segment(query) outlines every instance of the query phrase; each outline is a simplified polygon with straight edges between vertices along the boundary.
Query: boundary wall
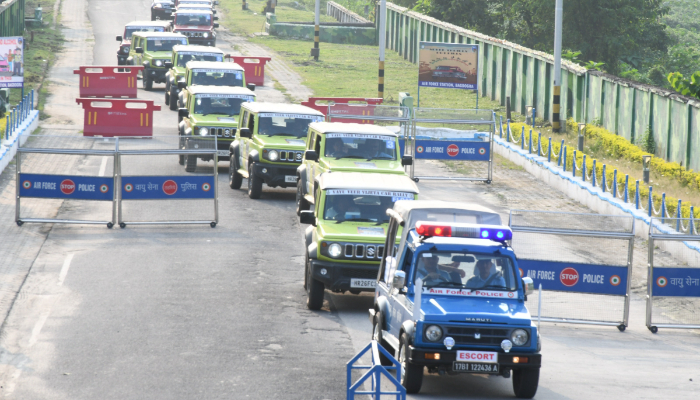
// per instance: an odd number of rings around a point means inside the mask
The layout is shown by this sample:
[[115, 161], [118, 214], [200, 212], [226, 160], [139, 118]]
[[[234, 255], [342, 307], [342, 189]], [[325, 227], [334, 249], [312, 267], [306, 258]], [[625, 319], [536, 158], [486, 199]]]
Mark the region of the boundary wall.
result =
[[367, 24], [372, 22], [359, 15], [337, 3], [332, 1], [328, 1], [327, 6], [326, 15], [331, 16], [335, 18], [342, 23], [356, 23]]
[[[634, 142], [641, 138], [647, 128], [651, 128], [657, 147], [656, 155], [673, 162], [682, 162], [687, 169], [700, 170], [700, 101], [665, 89], [637, 83], [593, 70], [589, 70], [562, 59], [561, 120], [571, 118], [579, 122], [600, 121], [603, 127]], [[405, 59], [417, 64], [419, 41], [454, 43], [480, 44], [480, 60], [481, 64], [479, 80], [481, 94], [505, 106], [507, 97], [511, 97], [511, 108], [525, 115], [527, 106], [534, 106], [538, 117], [548, 120], [552, 118], [553, 80], [553, 56], [437, 20], [391, 3], [387, 3], [387, 48], [397, 52]]]

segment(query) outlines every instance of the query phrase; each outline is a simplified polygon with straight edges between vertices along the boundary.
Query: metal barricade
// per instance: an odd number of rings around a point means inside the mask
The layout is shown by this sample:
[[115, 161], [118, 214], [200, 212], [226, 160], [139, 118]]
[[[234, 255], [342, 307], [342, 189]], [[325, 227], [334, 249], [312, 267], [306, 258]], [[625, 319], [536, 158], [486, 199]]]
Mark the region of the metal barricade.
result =
[[[309, 107], [325, 114], [330, 110], [335, 115], [342, 115], [346, 113], [353, 115], [361, 114], [369, 116], [374, 115], [375, 107], [383, 102], [382, 98], [341, 97], [340, 97], [310, 97], [307, 101], [301, 102], [301, 105]], [[335, 117], [334, 122], [369, 123], [373, 123], [373, 120], [363, 119], [344, 119]]]
[[542, 285], [542, 304], [531, 295], [529, 302], [539, 304], [530, 306], [530, 310], [542, 309], [537, 315], [542, 321], [617, 326], [621, 332], [628, 326], [629, 314], [629, 299], [632, 271], [632, 262], [634, 243], [634, 218], [630, 216], [620, 216], [574, 213], [514, 210], [510, 212], [509, 224], [514, 233], [512, 246], [518, 256], [520, 275], [532, 278], [535, 286]]
[[[105, 224], [111, 229], [116, 222], [116, 185], [117, 181], [116, 170], [116, 139], [50, 136], [31, 136], [27, 141], [19, 146], [16, 162], [16, 202], [15, 221], [20, 226], [26, 222], [85, 224]], [[105, 206], [98, 210], [89, 210], [91, 213], [105, 213], [105, 219], [81, 219], [74, 215], [86, 214], [88, 210], [81, 210], [80, 201], [102, 202], [110, 204], [109, 208]], [[56, 218], [48, 213], [44, 203], [50, 199], [68, 202], [73, 206], [62, 209], [63, 218]], [[23, 206], [35, 215], [31, 217], [22, 216]], [[111, 214], [111, 219], [106, 218], [106, 214]]]
[[656, 333], [659, 328], [700, 329], [700, 315], [698, 311], [700, 307], [700, 235], [697, 235], [693, 220], [686, 218], [662, 219], [652, 217], [649, 230], [646, 326], [652, 333]]
[[[355, 399], [355, 395], [368, 395], [377, 400], [381, 399], [383, 395], [389, 395], [398, 400], [406, 400], [406, 390], [400, 383], [402, 371], [399, 363], [391, 354], [373, 339], [369, 344], [349, 361], [346, 366], [347, 372], [347, 400]], [[368, 369], [358, 380], [353, 383], [352, 378], [352, 370]], [[369, 353], [371, 358], [371, 365], [355, 365], [365, 354]], [[380, 361], [380, 354], [391, 362], [391, 366], [383, 366]], [[391, 387], [388, 391], [382, 388], [382, 375]], [[370, 391], [362, 391], [360, 390], [368, 380], [371, 384]], [[389, 373], [389, 371], [396, 371], [396, 377]]]
[[[166, 224], [210, 224], [213, 229], [218, 222], [218, 161], [216, 137], [206, 138], [197, 137], [187, 138], [183, 146], [180, 136], [165, 136], [163, 137], [151, 137], [149, 141], [138, 138], [119, 138], [117, 150], [118, 196], [119, 226], [123, 228], [129, 225]], [[188, 157], [195, 157], [205, 161], [214, 161], [211, 165], [199, 165], [193, 173], [185, 173], [184, 167], [177, 165], [180, 155], [186, 166]], [[201, 207], [203, 200], [213, 201], [213, 215], [208, 207]], [[155, 203], [146, 200], [155, 200], [157, 205], [150, 206]], [[161, 217], [155, 220], [154, 215]]]
[[[490, 110], [435, 109], [425, 108], [414, 108], [412, 122], [411, 142], [410, 147], [415, 160], [410, 169], [410, 175], [412, 179], [482, 181], [488, 183], [492, 182], [492, 167], [493, 137], [496, 125], [495, 114]], [[460, 168], [455, 165], [456, 170], [463, 169], [461, 175], [449, 176], [416, 176], [415, 171], [415, 165], [420, 159], [427, 160], [441, 160], [451, 162], [466, 162], [482, 164], [470, 164], [469, 168]], [[474, 128], [485, 125], [488, 130], [480, 131]], [[480, 165], [486, 168], [478, 168]]]

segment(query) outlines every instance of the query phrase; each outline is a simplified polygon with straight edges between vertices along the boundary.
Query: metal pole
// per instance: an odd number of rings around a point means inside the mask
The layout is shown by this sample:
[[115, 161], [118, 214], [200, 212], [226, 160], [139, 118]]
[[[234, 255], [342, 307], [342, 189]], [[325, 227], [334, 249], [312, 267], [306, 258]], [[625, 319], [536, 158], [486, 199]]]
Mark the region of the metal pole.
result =
[[[380, 4], [379, 27], [379, 54], [378, 77], [378, 98], [384, 98], [384, 66], [385, 58], [386, 36], [386, 0], [381, 0]], [[419, 103], [419, 96], [418, 101]]]
[[315, 0], [315, 16], [314, 39], [314, 47], [311, 51], [311, 56], [313, 56], [315, 61], [318, 61], [320, 53], [319, 44], [320, 36], [320, 0]]
[[553, 100], [552, 126], [553, 132], [558, 133], [561, 131], [560, 122], [560, 104], [561, 82], [561, 59], [562, 37], [563, 2], [563, 0], [556, 0], [555, 13], [555, 28], [554, 51], [554, 77]]

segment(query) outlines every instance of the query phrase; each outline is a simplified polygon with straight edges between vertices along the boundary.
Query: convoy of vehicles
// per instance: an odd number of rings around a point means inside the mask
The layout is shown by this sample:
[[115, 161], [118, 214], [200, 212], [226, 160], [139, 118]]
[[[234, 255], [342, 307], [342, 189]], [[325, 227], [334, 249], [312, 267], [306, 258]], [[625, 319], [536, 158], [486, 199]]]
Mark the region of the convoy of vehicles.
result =
[[184, 78], [177, 82], [177, 86], [180, 91], [178, 98], [178, 108], [184, 107], [183, 96], [183, 91], [189, 87], [198, 85], [211, 86], [245, 87], [254, 92], [255, 85], [246, 83], [244, 70], [240, 65], [230, 62], [194, 61], [189, 61], [185, 66]]
[[123, 34], [116, 36], [116, 40], [121, 43], [117, 51], [118, 65], [126, 65], [131, 48], [132, 36], [134, 32], [169, 32], [173, 29], [169, 22], [161, 21], [136, 21], [126, 24], [125, 26]]
[[214, 29], [218, 28], [219, 24], [215, 22], [219, 18], [214, 16], [212, 11], [208, 10], [178, 10], [173, 15], [173, 32], [180, 33], [188, 37], [190, 44], [194, 44], [208, 46], [216, 46], [216, 34]]
[[174, 12], [175, 6], [174, 2], [170, 0], [153, 0], [151, 7], [151, 21], [162, 20], [168, 20], [172, 19], [172, 13]]
[[297, 176], [296, 171], [301, 162], [306, 143], [306, 139], [310, 124], [323, 119], [323, 114], [308, 107], [294, 104], [257, 102], [243, 104], [240, 116], [239, 128], [236, 133], [236, 139], [230, 146], [229, 184], [232, 189], [240, 189], [243, 177], [248, 179], [248, 196], [253, 199], [258, 199], [261, 195], [263, 183], [271, 187], [292, 187], [297, 185]]
[[127, 62], [127, 65], [144, 65], [144, 70], [138, 74], [142, 77], [142, 85], [145, 90], [151, 90], [154, 83], [165, 83], [165, 78], [167, 71], [165, 63], [172, 59], [172, 50], [175, 45], [187, 45], [188, 41], [185, 36], [177, 33], [145, 32], [135, 32], [132, 36], [132, 44]]
[[336, 292], [349, 291], [355, 295], [363, 291], [374, 291], [379, 262], [384, 255], [386, 230], [389, 219], [386, 214], [386, 210], [392, 207], [396, 200], [415, 200], [419, 192], [415, 182], [406, 176], [350, 172], [323, 173], [314, 180], [314, 209], [310, 211], [302, 211], [300, 217], [301, 223], [310, 224], [305, 233], [305, 287], [307, 294], [307, 307], [314, 310], [320, 309], [323, 303], [324, 288]]
[[211, 62], [224, 62], [225, 53], [218, 48], [193, 45], [178, 45], [173, 47], [172, 55], [172, 59], [164, 64], [170, 70], [166, 73], [165, 104], [169, 106], [171, 110], [178, 110], [178, 96], [180, 92], [177, 82], [184, 79], [186, 72], [186, 66], [188, 62], [204, 61]]

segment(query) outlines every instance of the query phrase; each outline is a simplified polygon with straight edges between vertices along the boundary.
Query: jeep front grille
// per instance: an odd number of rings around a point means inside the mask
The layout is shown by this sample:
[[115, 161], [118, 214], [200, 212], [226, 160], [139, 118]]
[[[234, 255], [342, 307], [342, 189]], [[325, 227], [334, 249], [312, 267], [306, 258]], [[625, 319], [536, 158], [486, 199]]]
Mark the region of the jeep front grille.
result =
[[280, 156], [279, 160], [282, 161], [301, 163], [303, 156], [303, 152], [299, 151], [281, 151], [279, 152]]
[[472, 345], [476, 344], [483, 345], [500, 345], [501, 342], [506, 339], [510, 339], [508, 329], [503, 329], [483, 327], [462, 327], [448, 326], [446, 328], [446, 332], [445, 336], [449, 336], [453, 338], [457, 344], [467, 344]]
[[216, 136], [222, 138], [231, 138], [235, 137], [235, 132], [236, 132], [235, 128], [219, 127], [207, 127], [210, 136]]
[[203, 32], [182, 31], [181, 31], [180, 32], [176, 32], [176, 33], [180, 33], [188, 37], [193, 38], [203, 38]]
[[[384, 245], [368, 244], [345, 243], [343, 246], [344, 250], [343, 255], [345, 259], [354, 259], [375, 260], [379, 260], [382, 258], [384, 251]], [[395, 246], [395, 250], [398, 250], [398, 246]]]

